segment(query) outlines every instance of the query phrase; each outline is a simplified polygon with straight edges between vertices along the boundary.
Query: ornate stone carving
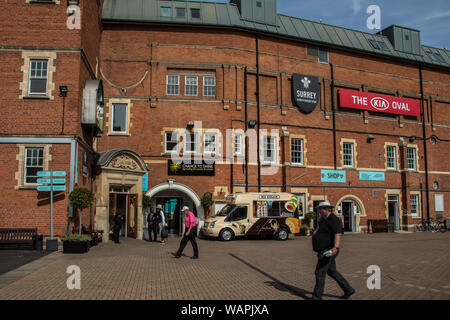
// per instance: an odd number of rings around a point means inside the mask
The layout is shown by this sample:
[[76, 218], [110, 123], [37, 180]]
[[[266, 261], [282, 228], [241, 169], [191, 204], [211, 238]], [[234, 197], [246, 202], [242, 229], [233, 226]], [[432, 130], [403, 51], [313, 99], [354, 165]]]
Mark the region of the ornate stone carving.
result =
[[136, 161], [125, 155], [122, 155], [115, 158], [115, 159], [111, 161], [110, 166], [110, 167], [115, 168], [122, 169], [137, 170], [139, 169], [139, 165], [136, 162]]

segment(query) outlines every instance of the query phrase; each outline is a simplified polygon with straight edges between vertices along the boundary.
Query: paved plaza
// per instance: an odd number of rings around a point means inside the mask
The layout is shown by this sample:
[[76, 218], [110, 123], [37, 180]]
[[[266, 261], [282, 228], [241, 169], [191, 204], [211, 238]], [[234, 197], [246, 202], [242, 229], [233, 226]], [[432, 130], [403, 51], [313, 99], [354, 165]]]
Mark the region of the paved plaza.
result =
[[[191, 260], [192, 248], [188, 243], [182, 258], [176, 260], [171, 254], [177, 250], [180, 238], [171, 236], [167, 245], [132, 239], [122, 239], [121, 244], [103, 243], [84, 254], [64, 254], [56, 252], [0, 276], [0, 299], [148, 299], [177, 300], [181, 299], [206, 300], [301, 300], [310, 298], [315, 283], [314, 274], [316, 259], [311, 247], [311, 237], [292, 237], [287, 241], [245, 239], [228, 242], [198, 239], [200, 260]], [[352, 300], [415, 299], [450, 300], [450, 232], [444, 233], [416, 233], [346, 234], [343, 238], [342, 249], [337, 261], [338, 269], [357, 291]], [[68, 290], [66, 283], [69, 276], [66, 272], [67, 266], [78, 265], [81, 271], [81, 290]], [[367, 268], [372, 265], [380, 266], [381, 272], [381, 290], [368, 290], [367, 285]], [[334, 281], [327, 277], [324, 299], [337, 299], [342, 293]]]

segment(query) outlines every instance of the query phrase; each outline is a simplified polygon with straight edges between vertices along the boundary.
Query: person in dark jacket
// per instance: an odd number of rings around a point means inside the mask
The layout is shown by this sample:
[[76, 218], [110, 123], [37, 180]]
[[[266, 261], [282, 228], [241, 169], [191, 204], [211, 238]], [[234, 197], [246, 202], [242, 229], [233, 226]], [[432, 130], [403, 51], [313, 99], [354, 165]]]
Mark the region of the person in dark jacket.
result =
[[[151, 230], [154, 235], [154, 240], [156, 243], [158, 235], [159, 231], [159, 224], [161, 221], [160, 210], [159, 212], [160, 206], [162, 209], [162, 205], [158, 205], [156, 210], [152, 216], [151, 222], [152, 220]], [[152, 235], [150, 235], [150, 241], [152, 241]]]
[[342, 229], [342, 224], [339, 218], [331, 212], [333, 208], [328, 201], [320, 203], [318, 207], [319, 215], [318, 227], [316, 229], [312, 237], [313, 250], [318, 253], [318, 262], [315, 270], [316, 282], [312, 299], [315, 300], [321, 300], [325, 285], [325, 279], [327, 274], [337, 282], [340, 287], [344, 292], [342, 299], [347, 299], [356, 292], [337, 270], [335, 260], [339, 253], [341, 243]]
[[113, 237], [114, 242], [116, 243], [120, 243], [119, 238], [119, 234], [122, 228], [122, 221], [123, 219], [121, 215], [120, 214], [116, 214], [114, 217]]
[[153, 222], [154, 208], [152, 208], [151, 207], [150, 212], [147, 217], [148, 228], [149, 242], [153, 241], [152, 240], [153, 224]]

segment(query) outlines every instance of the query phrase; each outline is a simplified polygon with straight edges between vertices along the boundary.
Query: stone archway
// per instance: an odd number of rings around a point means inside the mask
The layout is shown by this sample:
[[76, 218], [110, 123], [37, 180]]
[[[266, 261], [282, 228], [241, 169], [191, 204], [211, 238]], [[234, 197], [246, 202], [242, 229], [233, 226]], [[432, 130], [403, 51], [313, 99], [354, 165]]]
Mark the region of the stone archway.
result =
[[199, 225], [197, 229], [198, 234], [203, 225], [205, 217], [204, 210], [203, 206], [202, 206], [200, 198], [193, 189], [183, 184], [174, 181], [169, 179], [168, 181], [155, 186], [148, 191], [146, 195], [152, 198], [153, 197], [158, 194], [165, 191], [178, 191], [183, 193], [189, 197], [192, 201], [196, 209], [199, 220]]
[[135, 151], [128, 149], [115, 149], [100, 153], [97, 163], [100, 173], [97, 179], [96, 188], [96, 211], [94, 223], [96, 230], [103, 230], [105, 243], [109, 240], [109, 235], [111, 228], [111, 197], [110, 193], [112, 186], [126, 188], [130, 196], [129, 198], [135, 200], [132, 206], [136, 211], [136, 220], [133, 219], [134, 235], [135, 239], [143, 239], [142, 199], [142, 183], [143, 175], [149, 171], [148, 167], [140, 155]]
[[342, 218], [340, 214], [339, 216], [338, 210], [339, 206], [345, 201], [350, 200], [355, 202], [359, 209], [359, 214], [355, 214], [355, 226], [356, 232], [361, 232], [361, 228], [362, 226], [360, 225], [361, 217], [366, 217], [366, 211], [365, 207], [363, 203], [359, 198], [352, 194], [348, 194], [348, 195], [343, 196], [336, 202], [335, 213], [338, 217]]

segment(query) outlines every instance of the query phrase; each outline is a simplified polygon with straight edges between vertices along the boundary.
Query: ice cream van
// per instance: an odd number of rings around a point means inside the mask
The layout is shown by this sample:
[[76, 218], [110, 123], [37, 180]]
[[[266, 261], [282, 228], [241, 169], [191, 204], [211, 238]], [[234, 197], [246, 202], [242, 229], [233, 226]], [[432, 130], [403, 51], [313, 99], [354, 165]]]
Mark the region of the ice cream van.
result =
[[207, 219], [202, 229], [203, 234], [208, 237], [216, 237], [223, 241], [230, 241], [236, 237], [247, 236], [272, 236], [279, 240], [287, 240], [290, 233], [294, 234], [299, 233], [299, 224], [298, 213], [299, 201], [295, 195], [288, 193], [240, 193], [228, 195], [226, 199], [227, 205], [215, 215]]

